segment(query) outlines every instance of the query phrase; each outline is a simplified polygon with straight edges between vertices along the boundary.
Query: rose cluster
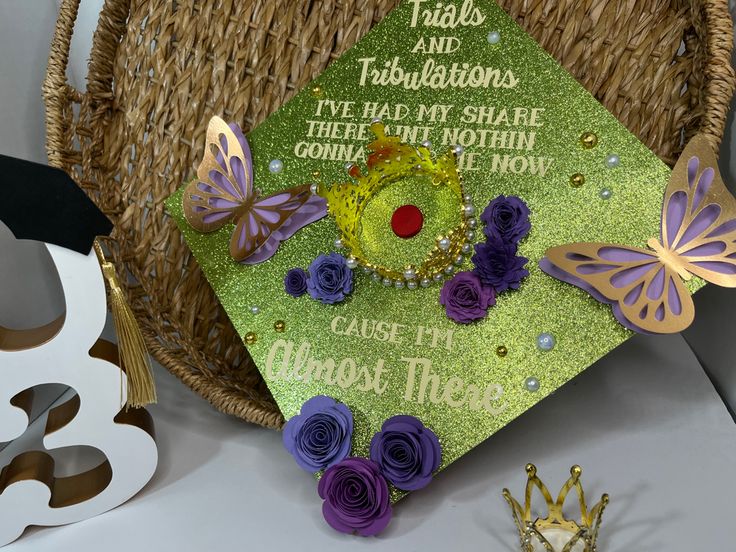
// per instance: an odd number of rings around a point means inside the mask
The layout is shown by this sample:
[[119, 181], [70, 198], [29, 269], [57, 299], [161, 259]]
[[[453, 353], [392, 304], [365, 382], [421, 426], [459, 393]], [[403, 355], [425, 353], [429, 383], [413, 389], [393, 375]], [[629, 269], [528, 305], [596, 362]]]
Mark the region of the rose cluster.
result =
[[489, 203], [481, 215], [481, 220], [484, 224], [485, 241], [475, 245], [475, 253], [472, 258], [475, 269], [471, 272], [460, 272], [444, 284], [440, 294], [440, 302], [445, 308], [447, 316], [456, 322], [466, 324], [485, 317], [489, 308], [495, 304], [497, 294], [510, 289], [518, 289], [522, 280], [530, 274], [525, 267], [529, 260], [517, 254], [519, 242], [530, 232], [529, 209], [523, 200], [515, 196], [505, 196], [501, 195]]
[[392, 512], [388, 482], [398, 489], [409, 491], [417, 490], [428, 485], [441, 462], [441, 445], [436, 435], [417, 418], [405, 415], [395, 416], [385, 421], [380, 431], [373, 436], [370, 446], [370, 459], [349, 456], [354, 417], [348, 407], [326, 396], [315, 396], [302, 406], [301, 413], [291, 418], [285, 425], [283, 439], [285, 447], [294, 457], [298, 465], [310, 472], [325, 470], [319, 482], [318, 492], [323, 501], [323, 514], [328, 524], [340, 532], [369, 536], [378, 534], [389, 524]]
[[314, 299], [326, 304], [334, 304], [343, 301], [353, 290], [353, 271], [348, 267], [346, 259], [338, 253], [331, 253], [327, 255], [321, 254], [309, 265], [308, 274], [302, 268], [294, 268], [288, 271], [284, 279], [284, 290], [293, 297], [299, 297], [307, 293]]

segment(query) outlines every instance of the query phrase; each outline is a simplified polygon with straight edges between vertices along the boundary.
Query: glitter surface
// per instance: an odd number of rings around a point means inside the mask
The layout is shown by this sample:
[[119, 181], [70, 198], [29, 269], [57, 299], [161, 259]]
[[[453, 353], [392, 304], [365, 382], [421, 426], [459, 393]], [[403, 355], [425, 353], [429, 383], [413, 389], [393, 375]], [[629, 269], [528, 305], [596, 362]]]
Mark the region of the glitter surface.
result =
[[[294, 299], [283, 293], [283, 278], [288, 268], [305, 267], [319, 254], [331, 252], [339, 235], [334, 220], [328, 217], [301, 230], [283, 244], [272, 259], [255, 267], [236, 264], [228, 255], [229, 228], [205, 236], [188, 227], [182, 216], [181, 189], [167, 204], [241, 337], [251, 332], [258, 337], [249, 349], [286, 418], [292, 417], [309, 397], [324, 393], [347, 403], [356, 415], [354, 454], [367, 456], [369, 439], [391, 415], [407, 413], [418, 417], [439, 435], [443, 448], [443, 468], [479, 444], [632, 335], [615, 321], [610, 309], [582, 291], [545, 275], [536, 265], [548, 247], [576, 241], [599, 241], [644, 246], [649, 238], [658, 236], [661, 201], [670, 171], [508, 17], [494, 2], [475, 0], [486, 17], [482, 25], [442, 29], [410, 26], [413, 4], [405, 2], [306, 89], [249, 135], [254, 156], [255, 184], [266, 193], [312, 181], [315, 170], [326, 183], [345, 181], [345, 162], [363, 163], [359, 151], [371, 138], [366, 123], [379, 115], [391, 131], [416, 144], [429, 139], [439, 152], [459, 141], [466, 148], [461, 163], [465, 189], [479, 210], [499, 194], [519, 195], [532, 211], [532, 231], [520, 246], [520, 254], [530, 258], [530, 275], [517, 292], [501, 294], [485, 321], [461, 326], [448, 320], [438, 302], [439, 285], [398, 290], [372, 282], [371, 276], [356, 268], [354, 292], [346, 302], [328, 307], [305, 297]], [[432, 230], [443, 210], [436, 205], [437, 198], [416, 186], [386, 190], [373, 200], [375, 211], [362, 227], [376, 254], [393, 263], [413, 261]], [[510, 70], [518, 81], [514, 88], [428, 88], [409, 90], [395, 85], [359, 85], [366, 59], [379, 68], [397, 56], [404, 71], [421, 71], [428, 58], [448, 67], [455, 63]], [[411, 241], [397, 238], [390, 229], [391, 212], [404, 203], [416, 204], [425, 214], [425, 229]], [[443, 54], [411, 53], [421, 38], [451, 36], [458, 38], [458, 51]], [[492, 131], [535, 131], [532, 148], [501, 149], [501, 136]], [[547, 352], [537, 348], [537, 336], [544, 331], [555, 335], [555, 348]], [[321, 365], [323, 379], [305, 378], [309, 364], [306, 360], [293, 374], [296, 358], [313, 358], [312, 377]], [[586, 132], [596, 133], [598, 146], [586, 150], [579, 138]], [[619, 154], [621, 164], [609, 169], [605, 157], [610, 151]], [[539, 380], [539, 391], [530, 393], [524, 384], [530, 376]], [[271, 159], [284, 160], [283, 172], [269, 172]], [[584, 174], [585, 186], [570, 186], [570, 175]], [[492, 46], [486, 37], [497, 30], [504, 39]], [[603, 202], [598, 194], [603, 187], [613, 191], [609, 200]], [[487, 118], [477, 125], [478, 106], [485, 106]], [[323, 381], [330, 367], [332, 358], [336, 367], [330, 382]], [[289, 380], [279, 377], [285, 356]], [[694, 278], [687, 286], [694, 292], [703, 282]], [[253, 316], [248, 307], [260, 304], [262, 313]], [[285, 331], [275, 331], [276, 321], [284, 321]], [[446, 349], [448, 332], [452, 332], [452, 350]], [[512, 156], [503, 173], [503, 155]], [[454, 106], [446, 112], [435, 105]], [[496, 354], [501, 343], [506, 354]]]

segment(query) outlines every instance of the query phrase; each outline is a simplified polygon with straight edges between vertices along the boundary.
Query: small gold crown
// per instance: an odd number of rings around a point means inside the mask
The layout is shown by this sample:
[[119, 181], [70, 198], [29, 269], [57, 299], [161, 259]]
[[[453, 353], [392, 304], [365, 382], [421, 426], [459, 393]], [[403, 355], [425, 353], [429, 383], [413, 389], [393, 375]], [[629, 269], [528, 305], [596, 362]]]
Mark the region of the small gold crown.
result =
[[[340, 232], [342, 245], [347, 249], [351, 260], [384, 278], [399, 280], [430, 279], [440, 274], [454, 263], [462, 253], [463, 247], [472, 236], [470, 220], [474, 209], [463, 191], [462, 179], [457, 169], [457, 160], [460, 150], [452, 148], [434, 160], [428, 144], [415, 147], [400, 141], [399, 136], [386, 136], [384, 123], [375, 120], [369, 128], [377, 138], [368, 145], [367, 172], [363, 173], [356, 164], [347, 169], [352, 181], [327, 187], [320, 183], [316, 192], [327, 200], [329, 213], [333, 218]], [[435, 245], [419, 265], [389, 266], [368, 257], [361, 246], [360, 229], [362, 215], [369, 201], [383, 188], [402, 179], [416, 176], [427, 177], [434, 187], [447, 186], [457, 199], [457, 209], [456, 224], [451, 228], [445, 229], [442, 235], [436, 237]]]
[[[507, 488], [503, 490], [503, 495], [510, 507], [519, 532], [522, 552], [532, 552], [544, 550], [548, 552], [595, 552], [603, 510], [609, 502], [609, 495], [603, 494], [599, 503], [588, 511], [580, 478], [582, 471], [577, 464], [570, 469], [571, 476], [562, 488], [555, 502], [553, 500], [547, 488], [537, 476], [537, 468], [532, 464], [527, 464], [526, 469], [528, 476], [523, 507], [511, 495]], [[563, 506], [569, 492], [573, 487], [577, 492], [581, 515], [580, 522], [567, 519], [563, 513]], [[548, 513], [547, 518], [532, 517], [531, 500], [534, 487], [538, 488], [545, 500]]]

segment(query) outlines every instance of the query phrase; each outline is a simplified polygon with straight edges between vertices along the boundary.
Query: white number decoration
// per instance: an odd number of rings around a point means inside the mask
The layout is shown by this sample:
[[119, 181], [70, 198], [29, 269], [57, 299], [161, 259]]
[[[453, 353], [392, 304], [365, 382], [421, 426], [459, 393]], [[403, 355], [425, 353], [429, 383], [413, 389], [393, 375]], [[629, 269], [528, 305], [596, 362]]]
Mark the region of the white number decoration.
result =
[[12, 330], [0, 327], [0, 442], [13, 441], [27, 430], [33, 387], [48, 383], [61, 383], [72, 387], [77, 393], [76, 397], [49, 412], [43, 443], [47, 450], [65, 447], [93, 446], [104, 454], [106, 461], [91, 470], [67, 477], [55, 477], [53, 457], [42, 451], [29, 451], [18, 455], [0, 471], [0, 547], [17, 539], [29, 525], [56, 526], [84, 520], [114, 508], [131, 498], [150, 480], [156, 468], [158, 457], [150, 415], [143, 409], [121, 410], [125, 400], [125, 385], [121, 404], [120, 369], [116, 364], [117, 352], [113, 344], [100, 340], [107, 313], [105, 286], [99, 263], [94, 252], [85, 255], [51, 244], [45, 244], [58, 271], [66, 304], [65, 315], [44, 327], [28, 330]]

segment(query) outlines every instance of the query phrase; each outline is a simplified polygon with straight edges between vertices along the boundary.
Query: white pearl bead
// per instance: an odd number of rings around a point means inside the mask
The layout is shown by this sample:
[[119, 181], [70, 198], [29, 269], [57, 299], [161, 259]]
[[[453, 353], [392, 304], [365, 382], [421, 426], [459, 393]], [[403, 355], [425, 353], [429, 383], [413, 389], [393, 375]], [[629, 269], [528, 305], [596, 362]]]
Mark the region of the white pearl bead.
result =
[[538, 348], [543, 351], [550, 351], [555, 347], [556, 341], [553, 335], [545, 332], [538, 335], [536, 340]]
[[318, 190], [318, 186], [317, 184], [313, 184], [310, 186], [310, 190], [312, 194], [316, 194]]
[[472, 203], [472, 197], [468, 194], [464, 195], [464, 199], [463, 197], [465, 203]]
[[260, 313], [260, 309], [259, 307], [254, 305], [255, 306], [251, 306], [250, 309], [251, 313], [255, 315]]
[[431, 280], [428, 278], [423, 278], [420, 282], [421, 287], [426, 288], [430, 286], [431, 284]]
[[384, 278], [382, 282], [384, 286], [389, 287], [393, 284], [392, 280], [388, 278]]
[[422, 146], [428, 149], [432, 147], [432, 145], [431, 141], [427, 140], [421, 142], [421, 146]]
[[449, 238], [441, 238], [438, 242], [438, 247], [443, 250], [447, 251], [450, 247], [451, 243]]
[[603, 188], [600, 192], [599, 194], [602, 200], [609, 200], [612, 196], [612, 190], [608, 188]]
[[351, 269], [355, 269], [358, 265], [358, 264], [357, 260], [353, 257], [349, 257], [346, 261], [347, 266]]
[[367, 267], [363, 267], [362, 269], [365, 274], [372, 274], [372, 269], [366, 266]]
[[470, 228], [476, 228], [477, 226], [477, 220], [473, 218], [472, 218], [468, 220], [468, 224]]
[[334, 244], [335, 248], [339, 249], [343, 248], [343, 244], [342, 239], [336, 239], [334, 242]]
[[620, 164], [620, 158], [617, 154], [611, 153], [606, 158], [606, 164], [608, 168], [615, 168], [619, 166]]
[[412, 280], [416, 278], [416, 272], [413, 268], [409, 268], [404, 271], [404, 278], [407, 280]]
[[494, 45], [499, 43], [501, 39], [501, 34], [497, 31], [492, 31], [487, 35], [487, 39], [488, 43]]
[[459, 266], [463, 264], [464, 260], [464, 256], [460, 255], [455, 259], [455, 264]]
[[376, 117], [372, 119], [371, 122], [373, 124], [381, 123], [382, 121], [383, 120], [379, 117]]
[[471, 252], [473, 248], [471, 244], [467, 243], [465, 244], [464, 244], [462, 248], [462, 252], [465, 254], [467, 254]]
[[270, 172], [275, 174], [280, 173], [282, 172], [284, 167], [283, 162], [279, 159], [275, 159], [270, 161], [269, 166], [269, 170]]
[[453, 147], [453, 152], [454, 152], [456, 156], [461, 156], [464, 152], [464, 147], [458, 144]]
[[527, 390], [531, 392], [535, 392], [539, 390], [540, 388], [540, 384], [539, 380], [535, 377], [528, 377], [525, 381], [525, 386]]
[[409, 290], [413, 290], [417, 289], [418, 285], [417, 282], [412, 280], [412, 281], [407, 282], [407, 284], [406, 285]]
[[354, 166], [353, 163], [347, 162], [344, 165], [344, 170], [347, 172], [349, 172], [352, 168]]
[[394, 285], [396, 289], [401, 289], [405, 287], [405, 283], [401, 280], [396, 280], [394, 283]]
[[452, 275], [453, 274], [455, 269], [454, 266], [450, 265], [451, 266], [447, 266], [444, 270], [445, 274], [450, 275]]
[[466, 236], [468, 240], [473, 241], [475, 238], [475, 232], [471, 230], [471, 231], [466, 232]]
[[378, 273], [373, 273], [371, 276], [372, 280], [375, 282], [381, 282], [382, 278], [381, 277]]
[[439, 282], [443, 280], [443, 275], [442, 273], [438, 273], [433, 276], [434, 281]]
[[465, 215], [469, 217], [475, 214], [475, 208], [472, 204], [468, 204], [464, 206], [464, 211]]

